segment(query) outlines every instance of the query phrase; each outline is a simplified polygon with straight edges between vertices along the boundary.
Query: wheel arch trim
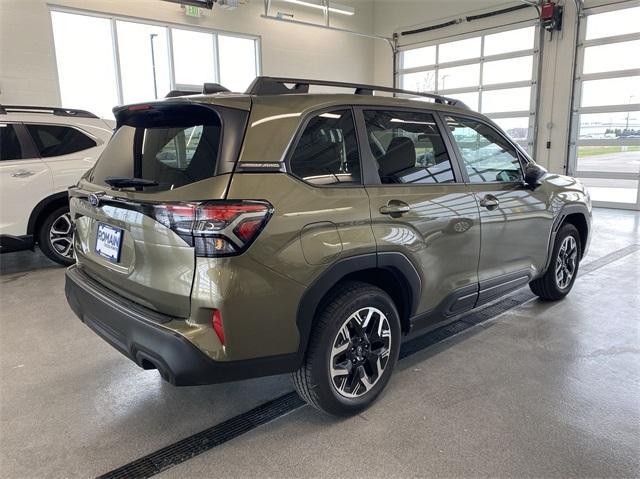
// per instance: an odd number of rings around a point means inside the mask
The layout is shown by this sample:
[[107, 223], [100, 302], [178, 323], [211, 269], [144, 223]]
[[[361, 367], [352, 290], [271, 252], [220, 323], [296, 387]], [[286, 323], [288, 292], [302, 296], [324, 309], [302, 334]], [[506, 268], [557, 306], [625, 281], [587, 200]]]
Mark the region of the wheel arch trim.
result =
[[[589, 240], [591, 231], [591, 214], [586, 205], [576, 204], [570, 204], [568, 205], [564, 205], [556, 217], [552, 226], [547, 249], [547, 257], [544, 268], [539, 276], [542, 276], [546, 272], [550, 265], [552, 258], [553, 247], [558, 231], [565, 221], [569, 215], [578, 214], [582, 215], [585, 221], [587, 229], [585, 236], [587, 245]], [[584, 258], [585, 247], [585, 243], [581, 245], [582, 249], [581, 254]]]
[[31, 213], [27, 225], [27, 234], [36, 236], [36, 226], [41, 214], [53, 203], [59, 202], [60, 200], [67, 199], [68, 201], [68, 193], [66, 190], [48, 196], [40, 201], [34, 208]]
[[388, 272], [403, 280], [410, 293], [409, 302], [409, 309], [407, 313], [409, 318], [414, 316], [421, 296], [422, 282], [417, 270], [413, 264], [402, 252], [382, 252], [380, 253], [368, 253], [344, 258], [336, 262], [321, 274], [311, 285], [304, 294], [298, 306], [296, 321], [300, 336], [297, 356], [300, 364], [307, 349], [317, 309], [326, 295], [336, 284], [349, 275], [363, 271], [375, 269]]

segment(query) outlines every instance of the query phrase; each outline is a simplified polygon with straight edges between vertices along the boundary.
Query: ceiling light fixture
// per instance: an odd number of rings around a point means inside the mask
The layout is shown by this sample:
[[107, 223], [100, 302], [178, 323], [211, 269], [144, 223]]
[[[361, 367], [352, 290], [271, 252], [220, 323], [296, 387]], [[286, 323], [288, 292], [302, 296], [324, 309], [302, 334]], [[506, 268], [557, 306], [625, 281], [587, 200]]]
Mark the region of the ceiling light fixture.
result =
[[[328, 8], [329, 12], [352, 16], [355, 12], [354, 8], [349, 6], [333, 3], [332, 2]], [[325, 5], [314, 3], [308, 1], [302, 0], [282, 0], [282, 1], [298, 5], [310, 7], [322, 10], [326, 10], [327, 8]]]

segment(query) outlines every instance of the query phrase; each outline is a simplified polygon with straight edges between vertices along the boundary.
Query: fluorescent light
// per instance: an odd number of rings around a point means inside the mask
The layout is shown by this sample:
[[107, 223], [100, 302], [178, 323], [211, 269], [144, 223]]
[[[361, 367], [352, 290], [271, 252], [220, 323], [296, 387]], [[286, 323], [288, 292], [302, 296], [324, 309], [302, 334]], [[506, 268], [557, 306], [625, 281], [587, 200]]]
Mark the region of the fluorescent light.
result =
[[324, 113], [318, 116], [325, 118], [337, 119], [341, 118], [341, 115], [334, 114], [330, 113]]
[[[346, 15], [354, 15], [355, 11], [353, 7], [337, 4], [331, 2], [329, 8], [328, 7], [329, 12], [341, 14]], [[310, 7], [322, 10], [326, 10], [326, 7], [323, 5], [303, 0], [281, 0], [288, 3], [290, 3]]]

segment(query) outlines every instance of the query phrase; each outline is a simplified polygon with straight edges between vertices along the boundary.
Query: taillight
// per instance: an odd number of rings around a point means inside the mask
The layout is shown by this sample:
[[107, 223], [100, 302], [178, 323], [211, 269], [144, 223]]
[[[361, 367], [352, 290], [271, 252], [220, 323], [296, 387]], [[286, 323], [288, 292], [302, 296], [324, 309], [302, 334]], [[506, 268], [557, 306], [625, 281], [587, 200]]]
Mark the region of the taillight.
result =
[[195, 204], [183, 203], [177, 204], [153, 205], [154, 219], [172, 230], [196, 249], [196, 256], [207, 257], [213, 257], [237, 255], [245, 251], [258, 235], [271, 216], [272, 208], [269, 203], [260, 201], [213, 201]]

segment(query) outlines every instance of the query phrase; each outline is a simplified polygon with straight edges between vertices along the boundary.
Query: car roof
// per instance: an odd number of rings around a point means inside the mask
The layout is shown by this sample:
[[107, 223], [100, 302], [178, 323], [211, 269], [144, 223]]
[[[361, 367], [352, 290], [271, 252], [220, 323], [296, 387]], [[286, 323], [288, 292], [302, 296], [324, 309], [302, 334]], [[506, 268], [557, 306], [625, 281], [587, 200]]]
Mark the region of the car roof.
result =
[[[91, 113], [81, 110], [64, 109], [55, 107], [9, 106], [0, 105], [0, 123], [5, 122], [57, 125], [63, 125], [75, 127], [102, 141], [108, 140], [112, 134], [115, 124], [112, 120], [102, 119]], [[77, 115], [73, 112], [79, 112]]]

